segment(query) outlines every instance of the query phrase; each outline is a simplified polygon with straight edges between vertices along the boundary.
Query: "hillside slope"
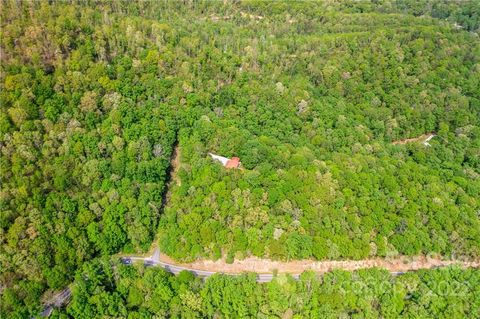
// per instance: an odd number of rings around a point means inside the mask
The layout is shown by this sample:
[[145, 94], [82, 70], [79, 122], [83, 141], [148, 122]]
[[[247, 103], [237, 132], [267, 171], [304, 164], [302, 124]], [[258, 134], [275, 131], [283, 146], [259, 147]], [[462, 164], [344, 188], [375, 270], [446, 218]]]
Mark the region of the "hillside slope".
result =
[[[163, 252], [180, 261], [224, 258], [227, 262], [251, 256], [279, 260], [359, 259], [433, 253], [448, 258], [478, 259], [480, 254], [480, 76], [480, 49], [476, 8], [470, 4], [420, 5], [406, 1], [378, 3], [334, 2], [168, 2], [75, 2], [63, 3], [3, 1], [1, 5], [0, 132], [0, 276], [2, 317], [28, 317], [37, 313], [43, 292], [62, 289], [74, 280], [76, 272], [98, 258], [122, 252], [135, 253], [148, 250], [156, 237]], [[227, 171], [208, 157], [208, 152], [241, 157], [244, 170]], [[179, 170], [163, 208], [172, 151], [177, 143], [181, 152]], [[434, 131], [438, 136], [428, 148], [420, 144], [392, 145], [393, 141], [415, 137]]]

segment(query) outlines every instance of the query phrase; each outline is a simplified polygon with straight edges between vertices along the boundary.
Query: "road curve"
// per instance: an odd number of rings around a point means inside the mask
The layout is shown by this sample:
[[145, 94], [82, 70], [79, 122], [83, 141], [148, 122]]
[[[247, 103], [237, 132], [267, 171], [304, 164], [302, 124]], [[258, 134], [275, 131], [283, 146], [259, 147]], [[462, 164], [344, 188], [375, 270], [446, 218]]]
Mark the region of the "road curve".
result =
[[[121, 257], [120, 260], [123, 264], [128, 265], [132, 264], [134, 262], [143, 262], [146, 267], [155, 266], [160, 267], [173, 274], [177, 275], [182, 271], [186, 271], [190, 272], [196, 276], [203, 278], [206, 278], [221, 272], [209, 271], [202, 270], [189, 268], [167, 263], [163, 262], [159, 260], [159, 252], [158, 247], [154, 252], [154, 254], [150, 257], [143, 257], [133, 256]], [[275, 275], [272, 272], [267, 274], [257, 274], [257, 282], [267, 282], [272, 281]], [[233, 276], [237, 276], [241, 275], [241, 273], [221, 273]], [[301, 274], [291, 274], [292, 278], [298, 279]]]
[[[197, 276], [202, 278], [206, 278], [218, 273], [233, 276], [238, 276], [243, 273], [232, 273], [230, 272], [226, 273], [222, 272], [201, 270], [197, 269], [180, 266], [173, 264], [160, 261], [160, 253], [157, 247], [152, 256], [148, 257], [130, 256], [125, 256], [120, 258], [121, 262], [126, 265], [130, 265], [135, 262], [143, 262], [145, 266], [149, 267], [152, 266], [160, 267], [171, 273], [176, 275], [182, 271], [187, 271], [192, 273]], [[276, 275], [272, 273], [257, 273], [257, 282], [268, 282], [272, 280]], [[295, 279], [299, 279], [301, 273], [289, 273], [289, 275]], [[399, 275], [405, 273], [397, 271], [398, 272], [391, 272], [392, 275]]]
[[[119, 258], [121, 263], [125, 265], [133, 265], [133, 263], [142, 263], [147, 267], [160, 267], [173, 274], [176, 275], [182, 271], [186, 271], [190, 272], [196, 276], [203, 278], [207, 278], [215, 274], [223, 274], [231, 276], [238, 276], [243, 273], [238, 273], [215, 271], [210, 271], [181, 266], [166, 262], [160, 260], [160, 252], [157, 247], [151, 257], [135, 256], [123, 256]], [[40, 314], [41, 317], [48, 317], [54, 309], [67, 304], [71, 297], [71, 290], [69, 286], [54, 296], [45, 304], [45, 308]], [[277, 275], [273, 273], [257, 273], [257, 282], [262, 283], [272, 281]], [[390, 270], [390, 275], [397, 276], [412, 271], [425, 268], [411, 269], [396, 271]], [[300, 276], [300, 273], [287, 273], [293, 278], [298, 280]], [[447, 266], [450, 264], [443, 265], [430, 265], [430, 268], [437, 268]], [[479, 267], [480, 263], [476, 262], [470, 265], [470, 267]]]
[[[124, 256], [120, 257], [120, 262], [125, 265], [133, 265], [133, 263], [142, 263], [147, 267], [160, 267], [173, 274], [176, 275], [183, 271], [187, 271], [192, 273], [196, 276], [203, 278], [207, 278], [215, 274], [223, 274], [231, 276], [238, 276], [243, 273], [238, 273], [203, 270], [181, 266], [165, 262], [160, 260], [160, 252], [158, 248], [156, 248], [151, 256], [147, 257], [135, 256]], [[71, 289], [68, 287], [54, 296], [45, 304], [45, 308], [40, 315], [42, 317], [48, 317], [55, 307], [60, 307], [67, 304], [71, 297]], [[257, 273], [257, 282], [262, 283], [272, 281], [277, 275], [273, 273]], [[389, 271], [394, 276], [401, 275], [408, 271], [414, 271], [418, 269], [410, 269], [403, 271]], [[300, 276], [300, 273], [289, 273], [290, 276], [298, 280]], [[441, 267], [443, 266], [433, 266], [433, 268]]]
[[40, 313], [40, 317], [48, 317], [52, 312], [54, 308], [58, 308], [62, 306], [67, 303], [70, 300], [71, 296], [71, 291], [70, 287], [68, 287], [63, 290], [55, 295], [51, 297], [47, 304], [45, 306], [44, 310]]

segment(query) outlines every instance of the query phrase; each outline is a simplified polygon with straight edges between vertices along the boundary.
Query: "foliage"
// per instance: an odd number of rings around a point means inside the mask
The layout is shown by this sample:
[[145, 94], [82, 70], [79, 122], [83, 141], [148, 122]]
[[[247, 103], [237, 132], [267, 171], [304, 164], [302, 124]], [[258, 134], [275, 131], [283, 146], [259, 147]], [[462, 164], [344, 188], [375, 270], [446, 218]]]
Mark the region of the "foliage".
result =
[[[123, 2], [29, 2], [5, 1], [1, 3], [0, 142], [0, 275], [2, 315], [22, 317], [37, 310], [43, 291], [60, 289], [72, 281], [75, 271], [91, 259], [121, 252], [146, 251], [158, 232], [161, 250], [182, 261], [201, 257], [234, 259], [250, 255], [280, 259], [328, 259], [427, 253], [480, 257], [480, 125], [478, 7], [475, 3], [401, 1], [357, 2], [279, 2], [251, 1], [226, 3], [161, 1]], [[182, 162], [163, 213], [163, 207], [170, 157], [178, 140]], [[226, 156], [240, 156], [245, 170], [226, 171], [207, 156], [210, 151]], [[427, 149], [420, 144], [392, 145], [392, 141], [434, 131], [439, 134]], [[189, 307], [193, 313], [210, 314], [199, 310], [197, 291], [184, 292], [178, 307]], [[113, 295], [111, 312], [125, 314], [125, 307], [116, 303], [121, 296]], [[142, 302], [135, 290], [127, 297], [129, 308]]]
[[116, 264], [113, 272], [111, 263], [105, 261], [96, 261], [85, 267], [76, 277], [72, 301], [65, 311], [56, 311], [59, 317], [66, 314], [66, 318], [103, 318], [107, 317], [150, 318], [156, 316], [174, 318], [335, 318], [344, 317], [367, 318], [392, 318], [405, 317], [428, 318], [476, 318], [480, 305], [479, 292], [480, 271], [471, 269], [467, 270], [452, 268], [423, 271], [394, 276], [383, 270], [372, 269], [355, 272], [335, 271], [319, 276], [308, 272], [301, 275], [299, 281], [281, 273], [269, 283], [256, 283], [254, 274], [245, 274], [241, 276], [215, 275], [203, 282], [185, 271], [176, 277], [158, 268], [135, 267]]
[[[13, 3], [2, 3], [2, 30], [1, 149], [1, 255], [0, 279], [28, 308], [38, 304], [38, 293], [47, 288], [59, 289], [72, 281], [75, 270], [94, 256], [111, 254], [120, 251], [148, 250], [156, 232], [169, 161], [176, 135], [175, 103], [167, 99], [175, 81], [165, 78], [168, 71], [157, 68], [156, 53], [147, 47], [134, 52], [119, 44], [101, 43], [100, 39], [120, 28], [115, 21], [105, 24], [95, 11], [85, 8], [79, 11], [69, 5], [52, 6], [39, 2], [18, 6]], [[125, 41], [129, 36], [117, 34], [118, 38], [112, 36], [111, 41]]]
[[[466, 255], [477, 259], [480, 255], [480, 222], [478, 218], [480, 191], [478, 148], [480, 144], [479, 47], [478, 36], [432, 18], [380, 13], [373, 8], [358, 13], [350, 7], [343, 8], [348, 13], [332, 10], [321, 13], [316, 3], [302, 4], [294, 16], [285, 4], [249, 2], [241, 5], [253, 12], [246, 21], [238, 16], [227, 15], [215, 22], [220, 31], [214, 40], [223, 46], [223, 56], [230, 55], [228, 60], [215, 59], [226, 72], [213, 74], [223, 77], [218, 88], [202, 106], [205, 111], [190, 127], [181, 127], [179, 133], [180, 159], [179, 182], [171, 188], [172, 195], [160, 223], [160, 247], [170, 256], [187, 261], [202, 257], [217, 259], [219, 250], [229, 261], [251, 255], [276, 259], [331, 259], [435, 253], [450, 256]], [[244, 170], [227, 172], [209, 158], [208, 152], [241, 158]], [[392, 141], [428, 133], [438, 132], [428, 148], [421, 144], [391, 145]], [[208, 46], [199, 35], [196, 53], [201, 57]], [[234, 29], [241, 27], [244, 35], [231, 43]], [[203, 83], [192, 87], [195, 96], [207, 90]], [[233, 26], [227, 17], [236, 20]]]

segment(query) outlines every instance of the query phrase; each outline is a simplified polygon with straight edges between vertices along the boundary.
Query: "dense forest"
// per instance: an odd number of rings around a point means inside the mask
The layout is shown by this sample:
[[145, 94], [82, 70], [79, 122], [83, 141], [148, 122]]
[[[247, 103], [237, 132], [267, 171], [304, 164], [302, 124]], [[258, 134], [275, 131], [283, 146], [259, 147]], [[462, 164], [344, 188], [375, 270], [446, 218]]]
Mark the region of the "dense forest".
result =
[[238, 318], [397, 318], [401, 316], [411, 318], [477, 318], [480, 311], [480, 272], [475, 270], [464, 270], [449, 268], [408, 273], [395, 277], [383, 270], [373, 269], [355, 272], [335, 271], [319, 276], [309, 272], [303, 273], [298, 281], [287, 275], [278, 275], [272, 282], [261, 284], [256, 283], [254, 274], [247, 274], [237, 277], [218, 275], [209, 278], [204, 282], [188, 272], [182, 272], [176, 277], [158, 268], [134, 267], [111, 263], [106, 260], [96, 260], [88, 264], [79, 272], [73, 285], [73, 299], [65, 309], [53, 313], [50, 318]]
[[[160, 246], [164, 252], [181, 260], [192, 260], [200, 256], [216, 259], [226, 255], [228, 261], [251, 255], [276, 259], [331, 259], [435, 253], [447, 256], [480, 256], [480, 181], [479, 177], [480, 113], [480, 48], [477, 34], [464, 32], [442, 21], [408, 15], [369, 13], [335, 13], [288, 16], [280, 10], [268, 17], [260, 16], [263, 10], [255, 11], [244, 25], [236, 21], [234, 29], [229, 19], [217, 22], [219, 32], [214, 38], [221, 48], [211, 50], [219, 56], [230, 55], [223, 65], [226, 75], [217, 81], [217, 91], [204, 101], [205, 82], [190, 81], [188, 98], [201, 105], [205, 113], [190, 126], [179, 128], [180, 163], [179, 182], [172, 189], [172, 196], [160, 223]], [[229, 172], [210, 160], [207, 152], [240, 157], [245, 170]], [[437, 132], [429, 148], [421, 144], [392, 145], [392, 141], [420, 135], [428, 132]], [[210, 47], [197, 44], [195, 65], [201, 65], [210, 54]], [[238, 26], [242, 26], [242, 36], [231, 43]], [[194, 25], [190, 32], [201, 29]]]
[[[204, 283], [185, 274], [175, 278], [159, 270], [118, 267], [107, 272], [106, 257], [119, 252], [145, 252], [156, 239], [163, 252], [180, 261], [226, 258], [228, 262], [251, 255], [274, 259], [353, 259], [434, 253], [449, 258], [480, 258], [480, 7], [477, 1], [402, 1], [282, 2], [249, 1], [219, 2], [163, 1], [141, 2], [100, 1], [38, 2], [1, 1], [0, 8], [1, 67], [0, 72], [0, 266], [1, 316], [23, 318], [37, 313], [42, 294], [47, 290], [58, 290], [75, 281], [73, 302], [59, 317], [120, 317], [132, 312], [132, 318], [148, 317], [157, 312], [179, 317], [231, 317], [236, 312], [246, 316], [309, 316], [367, 316], [391, 316], [419, 312], [424, 318], [446, 310], [439, 306], [426, 306], [423, 302], [425, 287], [438, 280], [478, 283], [478, 271], [436, 271], [390, 278], [386, 273], [373, 271], [372, 276], [388, 281], [392, 290], [410, 277], [421, 286], [410, 295], [401, 295], [393, 307], [392, 296], [352, 294], [353, 303], [343, 306], [337, 296], [317, 312], [323, 301], [305, 298], [316, 305], [294, 308], [295, 290], [330, 298], [328, 279], [350, 285], [362, 274], [335, 273], [319, 280], [308, 274], [297, 283], [287, 276], [265, 285], [256, 285], [251, 276], [235, 278], [217, 276]], [[227, 170], [211, 160], [207, 152], [240, 157], [243, 170]], [[173, 147], [179, 148], [180, 166], [165, 203]], [[420, 143], [393, 145], [393, 141], [436, 132], [429, 148]], [[453, 310], [456, 317], [465, 312], [465, 302], [480, 306], [472, 291], [474, 284]], [[139, 297], [139, 292], [159, 291], [161, 302], [154, 305]], [[226, 299], [238, 289], [244, 297], [219, 305], [220, 296]], [[92, 283], [86, 279], [97, 271], [102, 274]]]

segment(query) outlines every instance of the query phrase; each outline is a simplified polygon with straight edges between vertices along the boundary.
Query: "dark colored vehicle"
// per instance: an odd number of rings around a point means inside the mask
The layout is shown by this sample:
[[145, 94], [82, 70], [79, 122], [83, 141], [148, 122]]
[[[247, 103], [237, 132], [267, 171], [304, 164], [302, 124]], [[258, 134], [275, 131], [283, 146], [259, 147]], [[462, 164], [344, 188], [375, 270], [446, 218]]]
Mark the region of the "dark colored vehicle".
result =
[[121, 258], [121, 262], [124, 264], [128, 265], [132, 264], [132, 260], [129, 258]]

